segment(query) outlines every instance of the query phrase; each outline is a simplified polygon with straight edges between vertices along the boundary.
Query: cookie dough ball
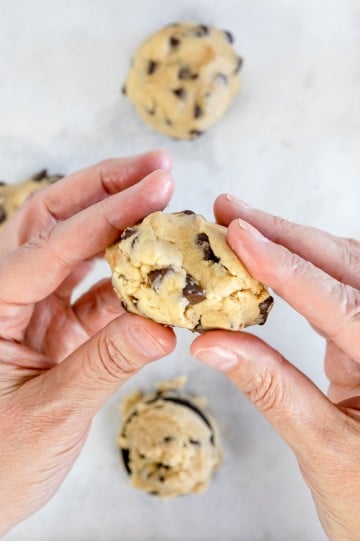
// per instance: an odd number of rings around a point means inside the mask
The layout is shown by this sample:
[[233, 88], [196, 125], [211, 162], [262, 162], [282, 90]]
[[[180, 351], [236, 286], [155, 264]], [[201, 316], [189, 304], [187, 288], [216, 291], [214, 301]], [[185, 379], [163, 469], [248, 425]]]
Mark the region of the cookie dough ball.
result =
[[29, 178], [17, 184], [7, 184], [0, 180], [0, 229], [4, 224], [14, 213], [17, 209], [24, 201], [30, 193], [43, 187], [53, 183], [62, 178], [62, 175], [49, 175], [46, 169], [43, 169]]
[[119, 442], [124, 464], [134, 487], [164, 498], [200, 492], [207, 488], [212, 475], [222, 459], [218, 430], [214, 421], [204, 409], [204, 400], [184, 393], [180, 390], [186, 378], [180, 377], [173, 381], [161, 384], [156, 392], [147, 394], [136, 392], [123, 403], [123, 421]]
[[160, 30], [143, 43], [136, 52], [123, 91], [129, 98], [144, 121], [155, 129], [177, 139], [192, 139], [200, 135], [222, 116], [233, 100], [240, 87], [239, 72], [243, 61], [233, 48], [234, 38], [230, 32], [192, 22], [172, 24]]
[[263, 285], [251, 276], [227, 244], [225, 227], [210, 223], [201, 216], [189, 211], [170, 214], [156, 212], [145, 218], [141, 224], [125, 229], [119, 242], [107, 249], [106, 256], [112, 270], [112, 283], [125, 308], [131, 312], [142, 315], [160, 323], [181, 327], [201, 332], [211, 329], [239, 330], [249, 325], [265, 323], [269, 311], [273, 303], [273, 299]]

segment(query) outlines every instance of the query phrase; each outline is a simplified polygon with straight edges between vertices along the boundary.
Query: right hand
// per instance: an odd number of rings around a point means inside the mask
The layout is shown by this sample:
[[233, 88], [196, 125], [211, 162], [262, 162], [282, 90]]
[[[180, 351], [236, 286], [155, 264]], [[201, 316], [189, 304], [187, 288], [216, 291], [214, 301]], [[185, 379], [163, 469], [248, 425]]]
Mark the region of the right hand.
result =
[[297, 225], [244, 205], [234, 198], [222, 195], [216, 200], [215, 211], [218, 222], [228, 226], [228, 243], [254, 277], [268, 285], [309, 321], [327, 340], [325, 368], [331, 383], [328, 398], [301, 372], [268, 344], [246, 332], [233, 333], [224, 331], [209, 332], [195, 339], [191, 348], [193, 355], [200, 360], [221, 370], [246, 394], [294, 451], [304, 478], [310, 488], [323, 526], [332, 541], [360, 541], [360, 243], [354, 240], [336, 237], [315, 229]]

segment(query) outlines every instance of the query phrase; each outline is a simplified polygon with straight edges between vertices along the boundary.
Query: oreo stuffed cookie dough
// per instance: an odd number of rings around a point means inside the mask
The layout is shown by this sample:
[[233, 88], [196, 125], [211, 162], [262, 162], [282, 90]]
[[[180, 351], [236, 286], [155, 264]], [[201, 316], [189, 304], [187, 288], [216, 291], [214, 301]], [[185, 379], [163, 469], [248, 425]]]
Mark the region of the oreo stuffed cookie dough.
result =
[[220, 464], [222, 456], [219, 433], [216, 423], [205, 408], [205, 398], [186, 393], [182, 389], [187, 377], [181, 376], [173, 380], [160, 383], [154, 392], [146, 393], [136, 391], [125, 399], [122, 405], [122, 426], [118, 441], [125, 468], [131, 479], [132, 486], [162, 498], [166, 498], [200, 492], [207, 488], [213, 474]]
[[112, 269], [112, 282], [115, 290], [127, 310], [164, 324], [181, 327], [200, 332], [212, 329], [224, 329], [236, 331], [250, 325], [263, 324], [274, 301], [264, 286], [251, 276], [227, 244], [225, 227], [208, 222], [201, 216], [189, 211], [174, 213], [154, 212], [148, 216], [139, 224], [124, 230], [119, 241], [107, 249], [105, 256]]
[[221, 117], [232, 102], [240, 87], [239, 73], [242, 65], [242, 59], [233, 48], [234, 36], [228, 31], [193, 22], [171, 24], [152, 35], [136, 50], [123, 90], [135, 107], [142, 119], [153, 128], [176, 139], [193, 139], [199, 136]]

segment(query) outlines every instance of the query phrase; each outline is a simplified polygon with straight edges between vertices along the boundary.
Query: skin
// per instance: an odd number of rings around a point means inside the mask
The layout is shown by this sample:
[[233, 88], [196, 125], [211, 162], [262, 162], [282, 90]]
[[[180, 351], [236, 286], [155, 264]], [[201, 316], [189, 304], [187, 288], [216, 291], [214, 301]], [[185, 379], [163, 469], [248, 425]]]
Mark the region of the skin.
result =
[[309, 379], [277, 351], [260, 339], [245, 332], [235, 333], [220, 331], [209, 332], [195, 339], [191, 347], [192, 354], [201, 361], [219, 369], [250, 399], [295, 453], [303, 476], [310, 489], [322, 524], [331, 541], [358, 541], [360, 529], [360, 470], [359, 466], [360, 434], [360, 243], [352, 239], [336, 237], [313, 228], [297, 225], [253, 208], [230, 195], [220, 195], [215, 203], [215, 214], [218, 222], [228, 227], [228, 242], [253, 276], [267, 284], [305, 318], [326, 339], [325, 370], [330, 382], [328, 396], [324, 395]]
[[31, 195], [14, 217], [4, 228], [0, 239], [0, 535], [39, 509], [53, 496], [74, 463], [88, 434], [93, 416], [106, 400], [129, 378], [146, 364], [170, 353], [175, 346], [175, 337], [170, 329], [123, 311], [108, 279], [96, 284], [73, 304], [70, 299], [73, 289], [90, 269], [93, 259], [119, 237], [124, 228], [137, 222], [151, 212], [164, 209], [175, 189], [170, 173], [171, 161], [166, 152], [156, 151], [136, 158], [109, 160], [79, 172]]
[[[9, 223], [3, 227], [0, 242], [0, 535], [42, 507], [57, 490], [80, 452], [96, 412], [119, 387], [146, 364], [170, 353], [175, 348], [175, 337], [170, 329], [123, 311], [107, 279], [96, 284], [73, 304], [71, 300], [73, 289], [90, 270], [93, 259], [118, 238], [122, 230], [167, 205], [174, 188], [169, 171], [172, 162], [165, 152], [158, 151], [135, 158], [106, 161], [77, 173], [31, 195]], [[302, 315], [326, 340], [325, 370], [330, 381], [328, 397], [278, 352], [252, 334], [220, 331], [209, 332], [195, 339], [190, 350], [196, 358], [224, 372], [248, 397], [279, 433], [295, 453], [305, 480], [310, 488], [323, 525], [331, 541], [357, 541], [360, 528], [360, 370], [359, 333], [360, 243], [294, 224], [249, 207], [233, 197], [222, 195], [215, 202], [215, 214], [218, 222], [228, 226], [228, 243], [254, 276], [268, 285]]]

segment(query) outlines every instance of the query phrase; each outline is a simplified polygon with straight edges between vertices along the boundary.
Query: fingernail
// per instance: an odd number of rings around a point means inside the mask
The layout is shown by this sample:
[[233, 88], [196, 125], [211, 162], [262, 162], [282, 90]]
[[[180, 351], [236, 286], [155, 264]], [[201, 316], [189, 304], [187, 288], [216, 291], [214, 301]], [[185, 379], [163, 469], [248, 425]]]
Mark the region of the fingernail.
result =
[[251, 207], [248, 203], [241, 199], [229, 194], [226, 194], [225, 196], [228, 202], [230, 202], [232, 205], [237, 206], [244, 208], [251, 208]]
[[262, 235], [259, 231], [250, 224], [247, 222], [241, 219], [237, 219], [235, 223], [236, 223], [241, 231], [245, 231], [249, 234], [256, 239], [267, 243], [268, 239]]
[[164, 355], [166, 352], [163, 347], [161, 343], [151, 334], [147, 330], [140, 326], [132, 326], [127, 329], [128, 341], [131, 346], [142, 354], [148, 357], [155, 357]]
[[206, 364], [213, 367], [225, 372], [229, 371], [237, 366], [239, 360], [237, 355], [233, 351], [217, 346], [209, 348], [201, 348], [197, 350], [193, 353], [194, 357]]

